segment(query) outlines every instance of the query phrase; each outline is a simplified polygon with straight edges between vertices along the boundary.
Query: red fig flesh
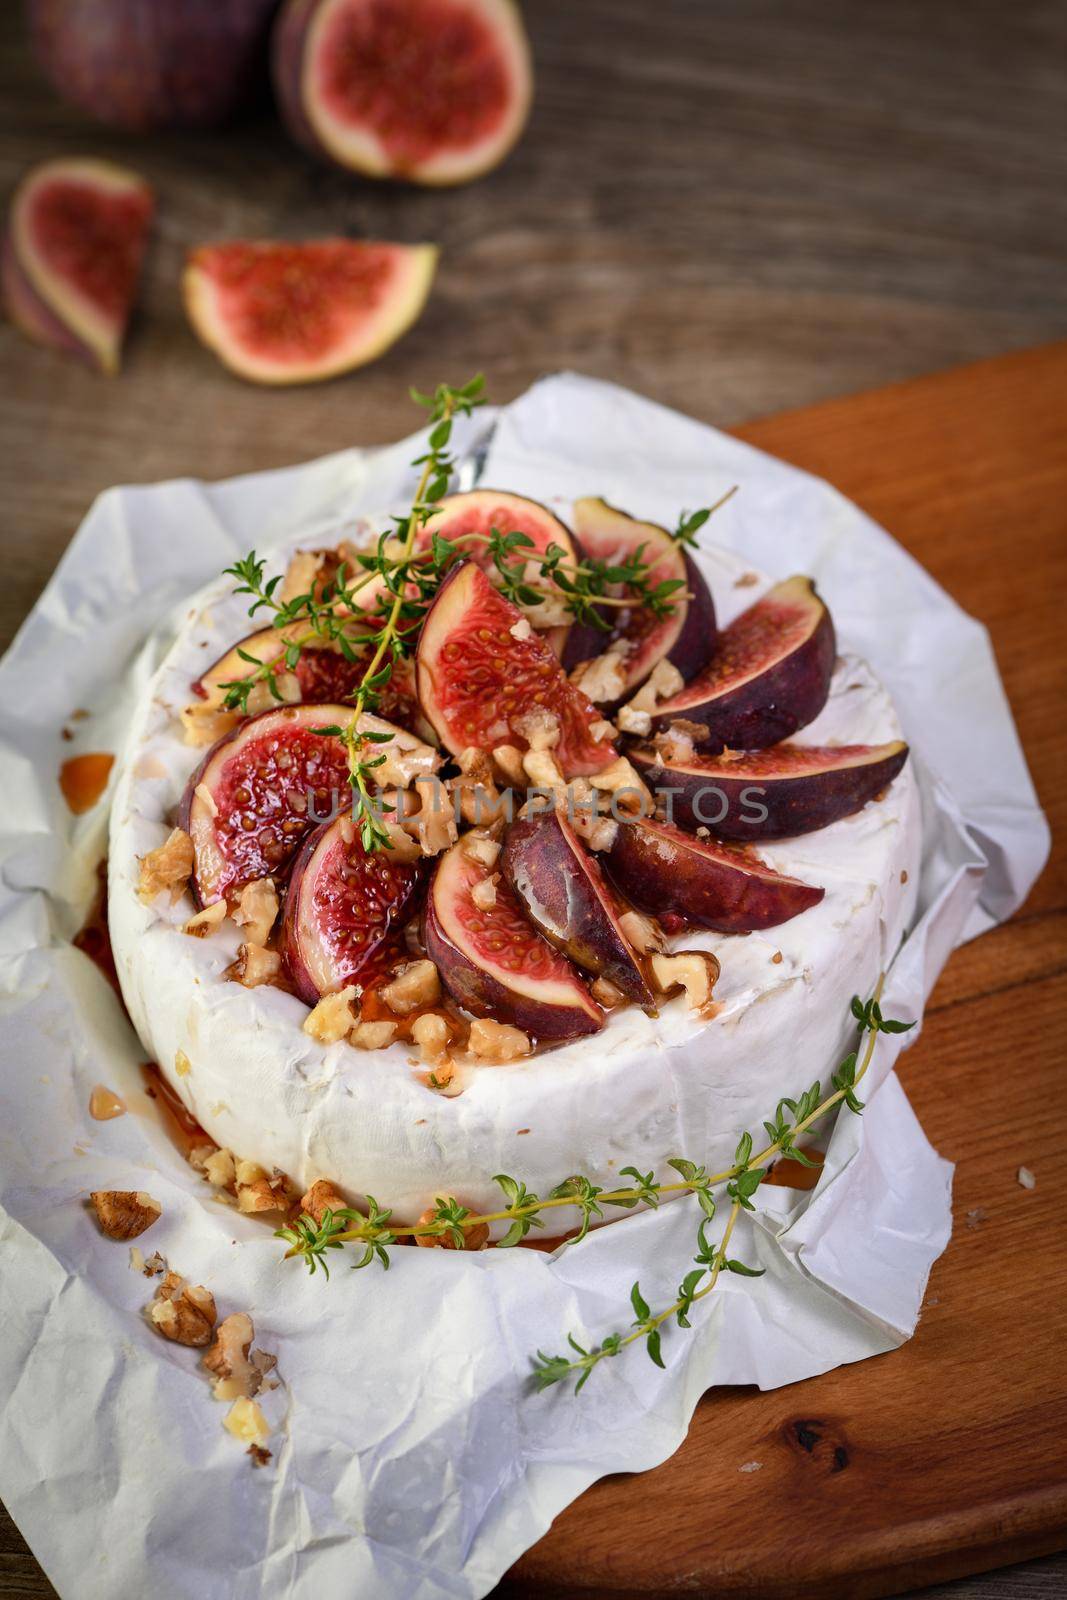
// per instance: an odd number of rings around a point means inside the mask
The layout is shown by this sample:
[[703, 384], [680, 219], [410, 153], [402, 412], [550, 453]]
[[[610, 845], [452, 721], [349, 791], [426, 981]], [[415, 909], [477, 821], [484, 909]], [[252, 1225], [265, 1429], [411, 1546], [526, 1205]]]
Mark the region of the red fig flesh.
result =
[[194, 332], [231, 371], [253, 382], [276, 385], [322, 381], [370, 362], [383, 353], [414, 323], [424, 306], [436, 266], [436, 247], [328, 239], [301, 243], [246, 241], [202, 245], [190, 254], [183, 280], [183, 297]]
[[31, 38], [38, 60], [58, 93], [98, 120], [136, 133], [159, 127], [198, 127], [221, 123], [248, 101], [265, 75], [269, 26], [279, 0], [28, 0]]
[[178, 823], [192, 838], [195, 856], [192, 888], [201, 905], [230, 895], [255, 878], [283, 876], [308, 829], [345, 807], [349, 794], [347, 751], [339, 738], [314, 732], [316, 728], [347, 723], [352, 709], [339, 705], [292, 706], [254, 716], [213, 745], [187, 785]]
[[567, 960], [529, 923], [510, 887], [501, 878], [495, 885], [495, 903], [483, 908], [476, 905], [471, 892], [490, 877], [489, 869], [470, 855], [463, 840], [438, 860], [428, 897], [422, 933], [428, 957], [436, 963], [442, 981], [459, 1004], [473, 1014], [511, 1022], [538, 1039], [556, 1042], [600, 1030], [604, 1016]]
[[616, 640], [626, 640], [629, 646], [624, 665], [626, 685], [620, 700], [634, 691], [662, 658], [670, 661], [687, 680], [703, 669], [711, 658], [717, 638], [713, 600], [705, 580], [688, 554], [662, 527], [638, 521], [598, 499], [579, 499], [574, 506], [575, 533], [586, 556], [615, 567], [638, 556], [648, 568], [648, 583], [676, 582], [681, 585], [670, 598], [671, 614], [658, 619], [648, 607], [612, 608], [606, 619], [614, 625], [607, 633], [586, 622], [573, 625], [563, 657], [567, 669], [606, 651]]
[[[351, 661], [338, 650], [326, 647], [317, 648], [305, 646], [292, 670], [300, 688], [300, 701], [307, 705], [343, 701], [359, 685], [367, 670], [373, 646], [355, 646], [356, 660]], [[222, 705], [225, 697], [224, 684], [244, 679], [254, 670], [247, 658], [275, 663], [277, 673], [286, 672], [285, 651], [289, 637], [307, 631], [299, 626], [289, 630], [268, 628], [242, 639], [222, 656], [193, 685], [195, 693], [210, 704]], [[388, 721], [410, 729], [420, 720], [411, 661], [401, 657], [395, 662], [391, 680], [378, 691], [380, 715]]]
[[630, 999], [645, 1007], [654, 1007], [656, 1000], [636, 956], [619, 923], [620, 908], [595, 859], [587, 851], [560, 810], [517, 819], [508, 830], [501, 861], [504, 875], [529, 917], [542, 934], [584, 970], [607, 978]]
[[3, 282], [5, 302], [13, 321], [34, 339], [79, 356], [106, 373], [118, 372], [121, 348], [137, 290], [154, 204], [152, 191], [138, 175], [100, 160], [76, 159], [52, 161], [32, 170], [22, 181], [12, 202], [4, 251]]
[[473, 746], [487, 751], [506, 742], [527, 749], [528, 742], [518, 729], [525, 715], [540, 711], [555, 717], [561, 734], [553, 753], [566, 778], [599, 771], [615, 757], [613, 746], [590, 731], [600, 714], [567, 678], [549, 646], [532, 630], [518, 608], [496, 591], [478, 566], [469, 560], [456, 567], [441, 586], [423, 624], [416, 660], [417, 685], [422, 710], [446, 747], [454, 754]]
[[787, 921], [822, 900], [825, 890], [775, 872], [748, 849], [696, 838], [667, 823], [636, 817], [620, 823], [613, 846], [606, 856], [606, 869], [624, 894], [644, 912], [727, 933], [744, 933], [771, 927]]
[[339, 165], [371, 177], [404, 179], [425, 184], [458, 184], [480, 176], [498, 164], [518, 139], [526, 120], [533, 90], [529, 48], [518, 7], [509, 0], [287, 0], [273, 38], [274, 80], [283, 116], [297, 141]]
[[294, 866], [286, 896], [283, 937], [288, 966], [296, 991], [309, 1005], [325, 994], [378, 975], [383, 954], [394, 951], [396, 934], [410, 914], [420, 878], [418, 865], [395, 861], [388, 850], [366, 851], [348, 816], [324, 824], [305, 839]]
[[754, 752], [732, 752], [716, 757], [696, 753], [684, 760], [664, 761], [654, 748], [646, 746], [630, 752], [630, 758], [655, 789], [673, 791], [672, 816], [684, 826], [707, 826], [717, 837], [745, 842], [806, 834], [856, 812], [894, 781], [908, 757], [908, 746], [901, 740], [877, 746], [806, 747], [784, 744]]
[[831, 616], [808, 577], [793, 577], [775, 586], [720, 634], [711, 664], [673, 697], [658, 703], [655, 721], [662, 728], [680, 719], [706, 731], [692, 734], [706, 750], [761, 749], [787, 738], [816, 717], [826, 701], [835, 657], [835, 637]]

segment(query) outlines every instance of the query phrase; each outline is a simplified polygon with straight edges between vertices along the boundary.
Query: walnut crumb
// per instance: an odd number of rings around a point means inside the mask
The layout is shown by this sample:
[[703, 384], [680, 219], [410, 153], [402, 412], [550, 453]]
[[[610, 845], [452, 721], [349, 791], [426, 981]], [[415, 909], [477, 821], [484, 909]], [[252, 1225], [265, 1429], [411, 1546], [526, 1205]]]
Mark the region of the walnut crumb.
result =
[[651, 960], [654, 981], [661, 992], [667, 994], [680, 988], [684, 991], [688, 1005], [693, 1009], [701, 1009], [709, 1004], [720, 969], [718, 959], [708, 951], [686, 951], [673, 955], [653, 954]]
[[381, 999], [397, 1016], [405, 1016], [414, 1010], [435, 1005], [440, 998], [441, 990], [438, 972], [434, 962], [426, 958], [403, 965], [393, 979], [381, 989]]
[[208, 905], [196, 913], [184, 923], [183, 932], [187, 935], [200, 938], [207, 937], [218, 929], [227, 916], [227, 906], [225, 900], [221, 899]]
[[440, 1062], [446, 1051], [451, 1039], [452, 1030], [448, 1019], [442, 1014], [435, 1012], [427, 1012], [416, 1019], [412, 1027], [412, 1040], [419, 1047], [423, 1062]]
[[350, 1036], [351, 1042], [355, 1047], [368, 1050], [376, 1050], [386, 1048], [394, 1042], [398, 1033], [399, 1023], [391, 1020], [379, 1020], [377, 1021], [360, 1021], [353, 1029]]
[[245, 929], [247, 942], [260, 946], [265, 946], [278, 915], [279, 900], [272, 878], [256, 879], [242, 887], [232, 913], [233, 919], [238, 925]]
[[303, 1196], [300, 1202], [301, 1213], [309, 1215], [317, 1224], [321, 1224], [326, 1211], [336, 1212], [347, 1208], [348, 1202], [334, 1185], [324, 1178], [315, 1181]]
[[509, 1024], [502, 1024], [487, 1018], [480, 1018], [472, 1022], [468, 1044], [472, 1053], [481, 1058], [498, 1062], [508, 1062], [530, 1055], [532, 1048], [530, 1039], [523, 1031]]
[[214, 1299], [210, 1292], [201, 1286], [187, 1285], [178, 1273], [169, 1270], [157, 1287], [154, 1298], [147, 1308], [148, 1319], [159, 1334], [170, 1341], [193, 1347], [205, 1346], [210, 1342], [217, 1315]]
[[219, 1400], [252, 1399], [263, 1387], [266, 1376], [276, 1365], [276, 1357], [262, 1351], [250, 1351], [255, 1329], [251, 1317], [239, 1311], [228, 1316], [218, 1325], [214, 1342], [202, 1358], [202, 1364], [211, 1376], [214, 1397]]
[[186, 887], [194, 866], [194, 853], [191, 838], [181, 828], [174, 828], [164, 843], [141, 858], [138, 895], [144, 904], [150, 904], [162, 892], [169, 891], [172, 904], [181, 896]]
[[252, 1458], [252, 1463], [254, 1468], [266, 1467], [272, 1461], [272, 1452], [265, 1447], [254, 1442], [248, 1446], [247, 1454]]
[[337, 1043], [348, 1035], [353, 1026], [352, 1002], [356, 995], [355, 985], [350, 985], [339, 991], [322, 997], [304, 1020], [303, 1030], [319, 1042], [326, 1045]]
[[281, 974], [281, 955], [254, 942], [250, 941], [240, 945], [232, 973], [244, 987], [251, 988], [275, 983]]
[[140, 1236], [156, 1222], [162, 1213], [161, 1203], [144, 1191], [115, 1191], [92, 1191], [90, 1198], [100, 1229], [108, 1238], [119, 1241], [127, 1241]]

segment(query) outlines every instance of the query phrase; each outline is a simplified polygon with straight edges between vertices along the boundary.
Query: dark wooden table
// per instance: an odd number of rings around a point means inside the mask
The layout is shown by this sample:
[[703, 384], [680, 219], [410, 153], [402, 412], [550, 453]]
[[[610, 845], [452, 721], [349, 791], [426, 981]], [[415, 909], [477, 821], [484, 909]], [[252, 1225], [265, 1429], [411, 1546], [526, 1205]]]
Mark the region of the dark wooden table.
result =
[[[506, 166], [486, 181], [455, 193], [411, 192], [362, 184], [317, 167], [292, 149], [267, 112], [224, 137], [166, 136], [145, 144], [93, 128], [50, 96], [28, 62], [15, 3], [0, 8], [0, 192], [7, 192], [27, 165], [60, 153], [93, 153], [138, 166], [159, 189], [160, 221], [125, 373], [111, 383], [27, 345], [0, 326], [0, 535], [6, 567], [0, 593], [0, 645], [11, 638], [95, 493], [113, 483], [180, 475], [221, 476], [396, 437], [414, 425], [406, 388], [486, 370], [494, 399], [508, 400], [543, 371], [570, 366], [627, 384], [721, 426], [1067, 335], [1067, 143], [1062, 136], [1067, 8], [1053, 0], [900, 0], [892, 6], [829, 0], [540, 0], [526, 7], [539, 71], [537, 104], [526, 139]], [[280, 393], [253, 390], [222, 373], [185, 327], [176, 285], [185, 248], [204, 239], [260, 234], [299, 237], [340, 231], [403, 240], [436, 239], [444, 252], [434, 296], [420, 325], [376, 367], [330, 386]], [[1003, 663], [1029, 738], [1043, 746], [1056, 735], [1054, 662], [1034, 665], [1026, 624], [1027, 597], [1045, 593], [1041, 558], [1006, 589], [998, 574], [970, 592], [967, 545], [940, 551], [934, 515], [914, 548], [979, 615], [992, 606]], [[1055, 1558], [944, 1590], [974, 1600], [1048, 1600], [1067, 1586], [1067, 1565]], [[0, 1593], [24, 1597], [52, 1592], [9, 1523], [0, 1524]], [[870, 503], [896, 530], [924, 495], [936, 506], [939, 473], [907, 483], [902, 504], [869, 462]], [[996, 979], [962, 956], [939, 1028], [951, 1036], [953, 1006], [979, 1006]], [[1031, 945], [996, 946], [1011, 970], [1039, 981], [1049, 928], [1031, 929]], [[1012, 548], [1012, 497], [994, 480], [987, 488]], [[1041, 906], [1062, 918], [1066, 898], [1061, 869]], [[1014, 634], [999, 618], [1008, 599], [1017, 609]]]

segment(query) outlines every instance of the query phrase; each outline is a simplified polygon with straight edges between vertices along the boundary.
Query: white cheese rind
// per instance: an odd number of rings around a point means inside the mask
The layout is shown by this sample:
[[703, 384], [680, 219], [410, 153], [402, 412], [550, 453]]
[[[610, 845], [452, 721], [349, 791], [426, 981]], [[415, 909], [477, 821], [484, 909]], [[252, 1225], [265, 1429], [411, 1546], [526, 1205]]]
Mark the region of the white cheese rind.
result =
[[[669, 1001], [655, 1020], [631, 1007], [610, 1017], [602, 1033], [523, 1061], [470, 1070], [462, 1093], [447, 1098], [423, 1085], [407, 1044], [367, 1053], [342, 1043], [324, 1048], [301, 1030], [307, 1007], [269, 986], [250, 990], [222, 978], [241, 937], [232, 924], [203, 941], [181, 933], [192, 902], [141, 904], [136, 894], [140, 856], [164, 840], [186, 781], [202, 753], [184, 744], [177, 718], [193, 678], [242, 634], [243, 612], [223, 579], [199, 596], [139, 708], [117, 782], [111, 825], [109, 907], [112, 944], [124, 998], [143, 1043], [191, 1112], [217, 1142], [306, 1186], [324, 1176], [354, 1196], [368, 1193], [408, 1221], [446, 1192], [481, 1210], [500, 1200], [493, 1174], [511, 1173], [541, 1194], [574, 1173], [611, 1185], [624, 1164], [664, 1172], [668, 1158], [683, 1156], [716, 1170], [728, 1165], [741, 1132], [758, 1133], [782, 1096], [794, 1097], [817, 1077], [825, 1081], [855, 1037], [848, 1010], [852, 994], [868, 995], [913, 918], [921, 852], [920, 798], [909, 765], [884, 796], [857, 814], [815, 834], [758, 847], [772, 867], [826, 887], [824, 901], [781, 927], [744, 937], [692, 934], [681, 943], [715, 950], [723, 967], [715, 998], [722, 1008], [712, 1021], [694, 1020], [681, 998]], [[865, 664], [847, 656], [838, 663], [829, 702], [820, 717], [797, 737], [804, 743], [878, 743], [901, 736], [890, 700]], [[698, 559], [712, 587], [721, 624], [752, 602], [769, 584], [737, 585], [746, 568], [726, 552], [706, 551]], [[180, 1051], [192, 1066], [182, 1077], [174, 1069]]]

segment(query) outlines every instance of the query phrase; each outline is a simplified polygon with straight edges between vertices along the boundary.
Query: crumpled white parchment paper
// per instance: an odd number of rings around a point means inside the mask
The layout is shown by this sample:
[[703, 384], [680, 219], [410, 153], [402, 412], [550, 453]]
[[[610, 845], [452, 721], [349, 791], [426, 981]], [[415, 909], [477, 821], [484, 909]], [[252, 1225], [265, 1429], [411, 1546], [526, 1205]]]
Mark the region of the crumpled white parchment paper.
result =
[[[150, 674], [184, 599], [236, 556], [298, 533], [333, 541], [358, 514], [401, 500], [412, 487], [412, 440], [213, 486], [186, 481], [109, 491], [95, 504], [0, 669], [0, 753], [4, 815], [0, 836], [0, 1256], [0, 1492], [58, 1590], [73, 1600], [277, 1600], [413, 1600], [483, 1596], [569, 1501], [603, 1473], [651, 1468], [677, 1449], [699, 1396], [712, 1384], [780, 1385], [893, 1348], [913, 1333], [929, 1269], [949, 1238], [951, 1168], [929, 1146], [891, 1069], [900, 1038], [881, 1037], [864, 1090], [866, 1114], [839, 1121], [815, 1192], [765, 1189], [735, 1232], [736, 1254], [767, 1269], [759, 1280], [728, 1276], [695, 1312], [692, 1332], [669, 1331], [662, 1372], [638, 1348], [600, 1365], [581, 1394], [529, 1391], [530, 1351], [560, 1349], [570, 1329], [587, 1343], [627, 1324], [633, 1279], [653, 1306], [669, 1302], [693, 1252], [697, 1213], [692, 1199], [627, 1218], [554, 1255], [522, 1249], [471, 1254], [397, 1249], [391, 1269], [308, 1278], [261, 1225], [216, 1204], [149, 1115], [96, 1124], [87, 1115], [92, 1085], [103, 1081], [143, 1108], [138, 1065], [144, 1055], [103, 976], [69, 941], [84, 921], [104, 840], [106, 805], [72, 819], [56, 785], [60, 760], [80, 750], [119, 750], [131, 702]], [[824, 483], [620, 389], [567, 374], [546, 379], [507, 409], [478, 413], [458, 431], [464, 478], [539, 496], [599, 493], [639, 515], [661, 513], [666, 485], [679, 509], [710, 503], [736, 481], [743, 490], [716, 516], [712, 537], [770, 573], [812, 572], [848, 645], [867, 657], [893, 693], [922, 778], [926, 840], [918, 922], [888, 974], [885, 1013], [915, 1020], [951, 948], [1012, 913], [1046, 858], [1048, 841], [986, 636], [883, 531]], [[154, 1285], [130, 1267], [127, 1248], [102, 1239], [81, 1202], [93, 1187], [148, 1188], [165, 1212], [143, 1244], [216, 1293], [220, 1311], [249, 1310], [260, 1346], [277, 1353], [282, 1385], [266, 1398], [274, 1462], [258, 1471], [226, 1431], [194, 1351], [164, 1343], [140, 1317]], [[58, 736], [76, 706], [92, 710], [69, 744]]]

